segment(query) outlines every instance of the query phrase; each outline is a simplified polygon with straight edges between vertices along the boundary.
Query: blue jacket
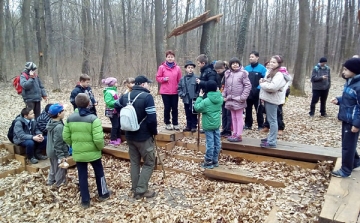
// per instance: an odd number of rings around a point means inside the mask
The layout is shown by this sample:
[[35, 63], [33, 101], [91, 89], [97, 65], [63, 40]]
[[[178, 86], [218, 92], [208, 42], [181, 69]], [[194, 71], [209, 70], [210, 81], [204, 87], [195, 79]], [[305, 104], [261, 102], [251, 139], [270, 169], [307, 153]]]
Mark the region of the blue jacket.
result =
[[248, 77], [249, 77], [252, 87], [248, 99], [259, 99], [259, 94], [260, 90], [259, 81], [261, 78], [264, 78], [267, 71], [265, 67], [261, 64], [257, 63], [253, 64], [251, 64], [247, 65], [244, 69], [249, 73]]
[[95, 106], [93, 106], [96, 102], [94, 95], [92, 91], [91, 87], [89, 87], [89, 86], [85, 88], [83, 87], [79, 84], [78, 83], [71, 93], [70, 97], [70, 101], [73, 106], [74, 110], [77, 108], [77, 107], [75, 103], [75, 97], [80, 93], [85, 93], [89, 95], [90, 100], [90, 104], [89, 108], [92, 113], [96, 115], [96, 111]]
[[[30, 78], [30, 76], [27, 80], [23, 73], [20, 76], [20, 84], [23, 89], [22, 92], [22, 96], [24, 101], [27, 102], [38, 102], [42, 100], [42, 96], [43, 97], [47, 96], [44, 86], [43, 86], [41, 81], [37, 75], [33, 78]], [[28, 71], [25, 71], [23, 72], [29, 75]]]
[[43, 133], [37, 128], [36, 121], [34, 120], [30, 120], [28, 123], [23, 116], [17, 118], [14, 127], [14, 136], [13, 141], [14, 139], [14, 144], [18, 145], [26, 140], [32, 140], [34, 135], [41, 134]]
[[360, 128], [360, 75], [356, 75], [356, 76], [352, 78], [347, 80], [344, 86], [344, 88], [343, 93], [341, 97], [337, 97], [339, 108], [338, 119], [342, 121], [350, 124], [355, 127]]

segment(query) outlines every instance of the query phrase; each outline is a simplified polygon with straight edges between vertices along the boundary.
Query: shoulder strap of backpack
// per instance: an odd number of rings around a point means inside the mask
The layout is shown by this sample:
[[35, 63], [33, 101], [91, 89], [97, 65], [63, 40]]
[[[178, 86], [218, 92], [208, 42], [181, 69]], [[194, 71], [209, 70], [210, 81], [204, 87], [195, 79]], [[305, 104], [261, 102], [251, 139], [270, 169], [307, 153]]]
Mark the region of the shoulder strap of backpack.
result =
[[128, 97], [128, 102], [132, 105], [136, 100], [143, 92], [140, 93], [136, 96], [132, 102], [130, 102], [130, 91]]
[[24, 72], [22, 72], [22, 76], [23, 74], [27, 81], [29, 79], [29, 75]]

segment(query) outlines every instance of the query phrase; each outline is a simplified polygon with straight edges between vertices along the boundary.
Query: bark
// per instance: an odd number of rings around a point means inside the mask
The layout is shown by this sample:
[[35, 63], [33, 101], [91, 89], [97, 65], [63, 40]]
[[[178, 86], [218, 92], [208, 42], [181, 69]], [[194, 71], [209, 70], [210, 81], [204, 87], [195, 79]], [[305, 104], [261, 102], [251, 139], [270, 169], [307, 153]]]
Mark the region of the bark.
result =
[[329, 58], [329, 50], [330, 34], [330, 18], [331, 4], [331, 0], [328, 0], [327, 2], [327, 6], [326, 23], [326, 33], [325, 38], [324, 55], [325, 57]]
[[[185, 57], [188, 55], [187, 42], [187, 33], [184, 33], [183, 36], [181, 46], [181, 48]], [[189, 11], [191, 0], [187, 0], [186, 5], [185, 14], [184, 23], [186, 23], [189, 19]]]
[[41, 13], [44, 14], [43, 10], [42, 12], [39, 11], [39, 7], [40, 1], [34, 1], [35, 20], [36, 40], [37, 38], [38, 54], [39, 59], [38, 70], [38, 74], [42, 74], [44, 66], [43, 47], [41, 38], [40, 19], [40, 15]]
[[[173, 17], [172, 12], [172, 0], [166, 0], [167, 7], [166, 22], [166, 36], [171, 33], [172, 27], [172, 21]], [[172, 50], [174, 50], [174, 38], [172, 37], [166, 39], [166, 48]]]
[[[313, 0], [311, 16], [311, 20], [310, 25], [311, 25], [310, 30], [310, 40], [308, 53], [307, 60], [307, 66], [306, 70], [311, 70], [311, 68], [316, 60], [314, 57], [315, 51], [315, 46], [316, 32], [315, 32], [317, 28], [316, 21], [316, 12], [317, 0]], [[311, 75], [311, 72], [308, 73]]]
[[31, 49], [30, 30], [30, 5], [31, 1], [27, 0], [24, 0], [22, 6], [22, 16], [23, 34], [24, 44], [25, 56], [25, 60], [28, 61], [32, 61]]
[[112, 10], [110, 6], [108, 9], [110, 24], [113, 36], [114, 46], [114, 50], [116, 62], [116, 71], [119, 72], [120, 72], [121, 65], [120, 60], [118, 41], [116, 28], [115, 25]]
[[39, 23], [41, 43], [43, 55], [43, 71], [46, 72], [48, 68], [48, 46], [46, 42], [47, 35], [46, 34], [45, 22], [44, 5], [44, 1], [46, 0], [38, 0], [39, 2]]
[[[216, 21], [212, 21], [204, 24], [203, 27], [200, 44], [200, 54], [206, 54], [210, 62], [213, 59], [214, 55], [212, 55], [212, 48], [213, 43], [212, 43], [214, 36], [215, 27]], [[209, 17], [213, 16], [217, 14], [217, 6], [216, 1], [212, 0], [206, 0], [205, 3], [205, 11], [210, 10], [208, 17]]]
[[[163, 26], [162, 7], [162, 1], [160, 0], [155, 0], [155, 43], [156, 55], [156, 59], [157, 67], [159, 67], [163, 61], [164, 56], [164, 49], [163, 45], [164, 43]], [[160, 84], [158, 84], [158, 91], [160, 88]]]
[[249, 21], [252, 13], [252, 11], [254, 0], [247, 0], [246, 4], [246, 8], [240, 26], [240, 30], [237, 43], [236, 50], [236, 54], [239, 58], [241, 62], [243, 58], [245, 46], [247, 33], [249, 25]]
[[108, 18], [110, 4], [109, 6], [109, 0], [105, 0], [103, 1], [104, 5], [104, 12], [103, 10], [104, 22], [103, 26], [104, 28], [104, 42], [103, 55], [102, 59], [100, 72], [99, 79], [99, 85], [101, 84], [101, 80], [106, 77], [108, 72], [109, 72], [109, 62], [110, 42], [110, 32]]
[[90, 7], [90, 0], [82, 0], [82, 8], [81, 19], [81, 23], [83, 34], [83, 59], [81, 71], [84, 74], [90, 74], [90, 67], [89, 63], [90, 53], [90, 39], [91, 19], [88, 14], [86, 9]]
[[9, 4], [9, 0], [6, 0], [5, 11], [5, 53], [5, 58], [7, 58], [10, 62], [10, 64], [13, 64], [14, 58], [14, 57], [11, 41], [12, 37], [11, 36], [11, 22], [10, 24], [11, 19], [10, 8]]
[[0, 71], [1, 69], [0, 76], [0, 81], [2, 81], [6, 80], [6, 76], [7, 72], [6, 70], [5, 53], [5, 42], [4, 33], [5, 29], [4, 22], [4, 0], [0, 0], [0, 39], [0, 60], [1, 58], [0, 65]]
[[305, 69], [305, 63], [306, 47], [308, 46], [308, 42], [310, 13], [310, 9], [309, 0], [298, 0], [299, 4], [299, 37], [297, 49], [296, 60], [294, 71], [294, 79], [292, 85], [295, 91], [295, 95], [305, 95], [305, 89], [304, 91], [305, 81], [305, 75], [307, 71]]
[[124, 54], [124, 58], [125, 64], [128, 64], [127, 46], [127, 25], [126, 20], [127, 22], [126, 13], [125, 4], [125, 0], [123, 0], [122, 3], [122, 11], [123, 27], [123, 42]]

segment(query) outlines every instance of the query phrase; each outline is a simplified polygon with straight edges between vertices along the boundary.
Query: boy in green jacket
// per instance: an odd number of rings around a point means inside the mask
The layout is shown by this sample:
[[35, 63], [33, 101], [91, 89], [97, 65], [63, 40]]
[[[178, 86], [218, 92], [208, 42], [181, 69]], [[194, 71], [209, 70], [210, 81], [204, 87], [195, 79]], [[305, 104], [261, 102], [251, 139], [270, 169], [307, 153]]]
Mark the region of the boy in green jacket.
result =
[[203, 99], [204, 92], [202, 90], [199, 94], [194, 107], [197, 112], [202, 113], [202, 126], [206, 136], [206, 147], [205, 158], [204, 163], [201, 164], [202, 168], [211, 169], [219, 166], [218, 161], [218, 156], [220, 152], [221, 147], [220, 130], [219, 130], [221, 123], [221, 114], [223, 99], [221, 92], [217, 90], [217, 85], [216, 81], [210, 80], [206, 84], [206, 88], [207, 98]]
[[89, 162], [91, 164], [94, 170], [99, 198], [100, 201], [104, 201], [110, 197], [110, 192], [107, 187], [101, 159], [102, 156], [101, 151], [104, 146], [104, 135], [100, 119], [90, 111], [88, 107], [90, 100], [89, 96], [85, 93], [79, 93], [75, 98], [75, 103], [78, 108], [70, 115], [65, 123], [63, 134], [63, 140], [73, 148], [72, 155], [77, 167], [79, 180], [81, 199], [81, 204], [84, 209], [90, 207], [90, 198], [88, 186], [88, 171], [87, 167]]

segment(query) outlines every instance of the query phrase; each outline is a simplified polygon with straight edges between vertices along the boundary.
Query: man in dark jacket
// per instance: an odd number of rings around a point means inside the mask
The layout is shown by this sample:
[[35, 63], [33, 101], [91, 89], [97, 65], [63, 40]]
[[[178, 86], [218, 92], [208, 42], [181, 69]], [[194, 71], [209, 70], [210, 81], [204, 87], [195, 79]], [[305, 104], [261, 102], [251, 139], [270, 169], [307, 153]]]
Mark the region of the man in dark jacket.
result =
[[331, 84], [330, 69], [326, 64], [328, 60], [324, 57], [322, 57], [319, 61], [319, 62], [314, 68], [312, 72], [311, 83], [312, 81], [312, 98], [310, 107], [310, 111], [309, 113], [310, 117], [313, 117], [315, 112], [315, 106], [318, 102], [320, 98], [320, 112], [322, 117], [326, 117], [327, 116], [326, 111], [326, 102]]
[[[206, 85], [207, 81], [212, 80], [216, 82], [219, 85], [216, 71], [214, 69], [213, 64], [208, 62], [208, 57], [204, 54], [202, 54], [198, 56], [196, 60], [197, 62], [197, 66], [200, 67], [200, 72], [201, 72], [200, 76], [196, 81], [198, 85], [199, 83], [200, 89], [202, 89], [205, 93], [206, 91]], [[206, 97], [206, 93], [203, 97], [204, 98]]]
[[[121, 104], [116, 107], [125, 107], [128, 102], [128, 94], [130, 94], [130, 101], [133, 101], [135, 97], [139, 95], [133, 104], [135, 110], [137, 115], [137, 119], [140, 123], [141, 121], [139, 130], [135, 131], [126, 131], [125, 134], [126, 139], [129, 146], [129, 152], [131, 164], [131, 168], [130, 172], [132, 184], [131, 190], [134, 192], [135, 199], [140, 199], [144, 197], [149, 198], [155, 196], [155, 192], [148, 189], [148, 183], [153, 172], [155, 164], [154, 137], [157, 133], [157, 127], [156, 110], [153, 97], [150, 93], [149, 88], [149, 83], [153, 83], [146, 76], [139, 76], [135, 78], [135, 86], [133, 86], [132, 91], [122, 96], [117, 103]], [[140, 172], [141, 161], [141, 157], [144, 162]]]
[[14, 144], [22, 146], [26, 148], [27, 157], [32, 164], [38, 163], [38, 159], [42, 160], [47, 159], [47, 156], [42, 155], [42, 150], [45, 150], [46, 144], [46, 136], [43, 136], [40, 130], [37, 128], [36, 121], [34, 121], [34, 110], [28, 107], [21, 110], [21, 117], [17, 118], [14, 127]]
[[75, 101], [75, 97], [80, 93], [85, 93], [89, 96], [90, 100], [90, 103], [89, 108], [92, 114], [98, 115], [97, 114], [96, 107], [98, 103], [95, 99], [94, 95], [90, 86], [90, 77], [86, 74], [82, 74], [79, 79], [79, 82], [75, 87], [71, 93], [70, 97], [70, 101], [73, 106], [74, 110], [77, 108]]

